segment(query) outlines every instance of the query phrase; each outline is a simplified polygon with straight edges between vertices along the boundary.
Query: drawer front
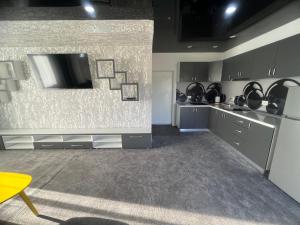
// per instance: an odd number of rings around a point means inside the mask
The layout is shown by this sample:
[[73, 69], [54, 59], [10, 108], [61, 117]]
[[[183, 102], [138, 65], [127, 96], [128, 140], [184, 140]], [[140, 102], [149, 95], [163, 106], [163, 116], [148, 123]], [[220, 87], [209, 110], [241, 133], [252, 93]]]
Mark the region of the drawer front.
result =
[[243, 127], [244, 126], [237, 125], [236, 123], [232, 123], [232, 129], [231, 127], [232, 134], [239, 137], [240, 138], [246, 139], [248, 134], [248, 129]]
[[64, 142], [66, 143], [62, 143], [64, 144], [64, 148], [69, 149], [89, 149], [93, 148], [92, 142]]
[[152, 147], [152, 134], [123, 134], [122, 137], [122, 144], [123, 148], [128, 149], [148, 148], [150, 148]]
[[47, 143], [49, 142], [38, 143], [40, 142], [34, 142], [34, 149], [63, 149], [64, 147], [63, 143], [58, 143], [60, 142], [56, 143], [52, 142]]
[[246, 142], [241, 138], [237, 136], [233, 135], [231, 135], [231, 137], [228, 141], [230, 145], [231, 145], [239, 151], [243, 153], [245, 146]]
[[251, 122], [245, 119], [244, 119], [237, 117], [233, 119], [233, 123], [234, 123], [239, 126], [246, 128], [249, 128], [251, 126]]

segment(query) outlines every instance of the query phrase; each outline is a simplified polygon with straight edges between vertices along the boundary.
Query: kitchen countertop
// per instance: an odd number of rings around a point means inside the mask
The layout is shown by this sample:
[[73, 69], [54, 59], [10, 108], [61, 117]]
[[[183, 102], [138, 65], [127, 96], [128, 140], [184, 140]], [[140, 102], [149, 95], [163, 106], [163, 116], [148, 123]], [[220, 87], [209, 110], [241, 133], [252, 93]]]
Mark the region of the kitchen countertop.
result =
[[270, 114], [265, 112], [257, 111], [249, 110], [251, 111], [233, 111], [229, 109], [233, 107], [235, 105], [223, 104], [213, 104], [197, 105], [193, 105], [189, 103], [182, 103], [178, 102], [176, 103], [178, 107], [208, 107], [220, 110], [233, 115], [255, 122], [260, 124], [266, 126], [273, 128], [278, 128], [280, 125], [282, 117], [280, 116]]

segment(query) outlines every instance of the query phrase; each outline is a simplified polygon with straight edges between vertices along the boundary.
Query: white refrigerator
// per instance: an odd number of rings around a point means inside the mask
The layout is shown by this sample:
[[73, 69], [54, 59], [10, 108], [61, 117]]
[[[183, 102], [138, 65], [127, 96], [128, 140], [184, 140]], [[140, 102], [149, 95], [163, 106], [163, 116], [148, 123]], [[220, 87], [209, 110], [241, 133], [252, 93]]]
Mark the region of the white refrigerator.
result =
[[281, 123], [275, 149], [270, 171], [269, 179], [281, 189], [297, 201], [300, 202], [300, 87], [290, 87], [288, 93], [284, 110], [284, 117]]

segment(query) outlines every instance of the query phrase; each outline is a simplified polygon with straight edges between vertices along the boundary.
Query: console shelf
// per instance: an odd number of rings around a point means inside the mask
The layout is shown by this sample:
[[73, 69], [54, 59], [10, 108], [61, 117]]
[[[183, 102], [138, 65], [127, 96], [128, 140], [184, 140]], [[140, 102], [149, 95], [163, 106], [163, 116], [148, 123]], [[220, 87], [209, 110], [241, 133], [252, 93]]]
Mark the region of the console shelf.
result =
[[34, 149], [34, 147], [33, 143], [5, 143], [5, 148], [8, 149]]
[[93, 144], [93, 148], [99, 149], [108, 148], [108, 149], [111, 148], [122, 148], [122, 142], [94, 142]]
[[97, 142], [95, 143], [100, 142], [122, 142], [122, 138], [121, 135], [93, 135], [93, 142]]
[[2, 130], [2, 134], [0, 130], [0, 149], [4, 149], [8, 150], [15, 149], [68, 149], [119, 149], [123, 148], [127, 149], [134, 148], [151, 148], [152, 137], [151, 133], [141, 133], [131, 131], [126, 133], [112, 132], [102, 133], [101, 131], [85, 130], [85, 132], [82, 130], [61, 130], [56, 133], [54, 130], [24, 130], [18, 131]]

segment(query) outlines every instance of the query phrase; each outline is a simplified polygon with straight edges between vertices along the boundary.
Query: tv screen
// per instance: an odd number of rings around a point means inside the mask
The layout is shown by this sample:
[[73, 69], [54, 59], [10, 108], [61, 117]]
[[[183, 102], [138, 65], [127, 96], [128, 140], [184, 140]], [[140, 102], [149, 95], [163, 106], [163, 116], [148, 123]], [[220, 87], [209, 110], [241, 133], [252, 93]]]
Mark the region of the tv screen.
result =
[[28, 55], [33, 70], [41, 81], [44, 88], [51, 88], [74, 89], [82, 89], [93, 88], [92, 83], [87, 54], [83, 53], [79, 54], [34, 54]]

